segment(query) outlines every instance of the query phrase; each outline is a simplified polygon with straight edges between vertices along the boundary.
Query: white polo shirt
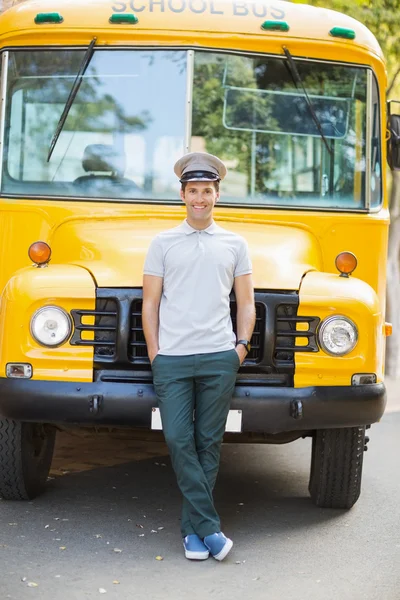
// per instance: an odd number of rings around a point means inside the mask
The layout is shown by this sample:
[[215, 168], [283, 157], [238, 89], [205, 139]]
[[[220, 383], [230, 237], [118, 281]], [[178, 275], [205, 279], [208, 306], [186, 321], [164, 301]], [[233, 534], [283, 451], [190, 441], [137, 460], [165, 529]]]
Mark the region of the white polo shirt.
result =
[[180, 225], [157, 235], [150, 245], [144, 267], [144, 274], [163, 277], [163, 289], [160, 306], [159, 321], [159, 353], [165, 355], [185, 355], [209, 353], [229, 350], [235, 347], [236, 340], [231, 322], [229, 297], [235, 277], [251, 273], [252, 269], [247, 243], [244, 238], [220, 227], [213, 222], [207, 229], [199, 231], [191, 227], [186, 220]]

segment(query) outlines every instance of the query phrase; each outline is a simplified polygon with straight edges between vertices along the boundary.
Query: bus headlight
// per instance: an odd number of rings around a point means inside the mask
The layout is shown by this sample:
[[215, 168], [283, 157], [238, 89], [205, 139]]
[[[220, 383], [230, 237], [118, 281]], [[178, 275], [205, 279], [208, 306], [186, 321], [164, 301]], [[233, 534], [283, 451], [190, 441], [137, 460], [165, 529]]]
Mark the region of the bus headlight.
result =
[[320, 345], [324, 351], [335, 356], [342, 356], [352, 351], [357, 343], [358, 337], [358, 331], [356, 325], [349, 319], [343, 316], [338, 315], [326, 318], [322, 323], [319, 329], [318, 337]]
[[54, 306], [46, 306], [36, 311], [31, 320], [31, 333], [33, 337], [39, 344], [50, 347], [58, 346], [62, 344], [69, 338], [72, 329], [71, 320], [68, 314], [61, 308]]

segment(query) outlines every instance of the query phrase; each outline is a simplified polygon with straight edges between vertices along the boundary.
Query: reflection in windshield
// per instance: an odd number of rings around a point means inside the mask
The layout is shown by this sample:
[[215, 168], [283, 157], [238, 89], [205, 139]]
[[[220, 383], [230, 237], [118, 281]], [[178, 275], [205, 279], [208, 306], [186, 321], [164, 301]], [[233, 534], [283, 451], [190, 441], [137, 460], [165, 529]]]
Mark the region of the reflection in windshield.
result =
[[133, 201], [159, 200], [179, 203], [179, 184], [173, 171], [174, 162], [184, 153], [187, 133], [191, 125], [190, 151], [205, 151], [217, 155], [226, 162], [229, 174], [221, 187], [221, 202], [238, 205], [361, 209], [365, 207], [366, 190], [370, 190], [371, 206], [378, 206], [381, 199], [381, 168], [379, 104], [376, 84], [372, 77], [370, 114], [375, 115], [372, 130], [370, 182], [366, 183], [367, 68], [296, 59], [296, 66], [332, 152], [328, 152], [305, 101], [304, 95], [294, 84], [286, 58], [198, 51], [194, 52], [193, 103], [192, 123], [186, 122], [187, 74], [188, 51], [171, 50], [112, 50], [96, 49], [61, 132], [51, 159], [47, 162], [48, 149], [86, 50], [32, 51], [9, 52], [7, 96], [7, 117], [1, 193], [25, 196], [122, 200]]
[[[252, 131], [268, 133], [277, 133], [299, 135], [306, 135], [320, 137], [320, 133], [313, 119], [310, 119], [310, 112], [304, 95], [285, 92], [269, 92], [265, 90], [227, 87], [225, 91], [224, 102], [224, 124], [227, 129]], [[328, 98], [312, 95], [313, 108], [318, 119], [323, 135], [327, 138], [343, 138], [347, 133], [349, 110], [349, 99], [337, 98]]]
[[295, 85], [285, 58], [272, 57], [228, 55], [214, 53], [198, 52], [195, 56], [194, 79], [194, 107], [192, 131], [192, 150], [204, 150], [220, 156], [227, 164], [230, 176], [223, 183], [221, 200], [236, 203], [246, 202], [255, 205], [307, 206], [341, 208], [363, 208], [365, 199], [366, 151], [366, 116], [367, 76], [366, 69], [297, 60], [296, 66], [310, 98], [325, 137], [329, 138], [332, 154], [328, 151], [313, 119], [303, 94]]
[[86, 51], [71, 89], [56, 129], [55, 133], [51, 141], [47, 161], [49, 162], [55, 146], [58, 140], [67, 118], [71, 107], [73, 103], [81, 85], [83, 77], [89, 65], [94, 53], [94, 46], [98, 38], [93, 38], [93, 39]]
[[158, 196], [176, 198], [177, 184], [171, 165], [183, 154], [186, 71], [186, 52], [116, 51], [96, 51], [84, 76], [79, 90], [71, 108], [50, 161], [46, 162], [50, 142], [67, 100], [84, 52], [78, 51], [43, 52], [14, 52], [10, 63], [8, 93], [11, 98], [11, 115], [5, 172], [3, 176], [3, 192], [34, 195], [119, 198], [142, 198]]

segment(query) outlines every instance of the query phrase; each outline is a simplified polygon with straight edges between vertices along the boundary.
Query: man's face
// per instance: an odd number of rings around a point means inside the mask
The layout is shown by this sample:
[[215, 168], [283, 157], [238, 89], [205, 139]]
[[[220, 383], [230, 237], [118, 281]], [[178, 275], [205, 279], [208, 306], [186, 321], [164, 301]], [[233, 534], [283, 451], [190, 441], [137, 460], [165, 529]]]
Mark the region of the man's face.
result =
[[206, 182], [195, 181], [191, 182], [188, 182], [184, 192], [181, 190], [180, 195], [187, 208], [187, 213], [190, 218], [196, 221], [206, 221], [212, 219], [212, 212], [215, 205], [219, 198], [220, 194], [216, 190], [212, 182]]

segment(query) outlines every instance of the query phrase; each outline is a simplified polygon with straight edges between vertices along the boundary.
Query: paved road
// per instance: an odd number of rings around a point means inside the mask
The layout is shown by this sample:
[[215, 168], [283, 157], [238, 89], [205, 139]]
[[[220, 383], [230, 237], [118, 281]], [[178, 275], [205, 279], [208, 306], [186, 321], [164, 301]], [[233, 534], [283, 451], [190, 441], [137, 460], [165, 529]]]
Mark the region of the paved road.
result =
[[400, 393], [400, 383], [389, 382], [390, 400], [389, 409], [382, 422], [369, 430], [371, 441], [366, 455], [361, 499], [351, 511], [322, 510], [312, 506], [307, 494], [310, 450], [310, 440], [301, 440], [287, 446], [225, 445], [216, 495], [226, 532], [234, 538], [235, 546], [229, 558], [222, 564], [210, 559], [201, 563], [191, 563], [183, 558], [179, 530], [179, 499], [165, 446], [161, 443], [149, 445], [140, 441], [79, 439], [64, 435], [60, 438], [47, 493], [31, 503], [0, 502], [0, 599], [83, 600], [101, 597], [122, 600], [198, 600], [202, 599], [235, 600], [400, 600]]

